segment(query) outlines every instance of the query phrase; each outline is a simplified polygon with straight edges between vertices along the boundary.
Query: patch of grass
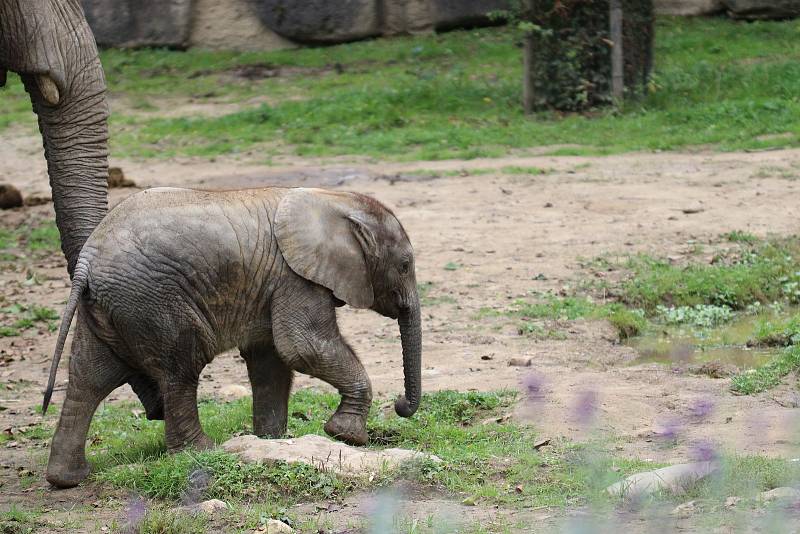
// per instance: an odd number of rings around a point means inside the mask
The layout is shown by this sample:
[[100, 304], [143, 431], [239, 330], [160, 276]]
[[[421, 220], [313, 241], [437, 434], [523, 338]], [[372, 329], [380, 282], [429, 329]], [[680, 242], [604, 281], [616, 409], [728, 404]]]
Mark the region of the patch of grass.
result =
[[752, 244], [760, 240], [752, 234], [743, 231], [735, 230], [723, 235], [728, 241], [733, 242]]
[[444, 266], [444, 270], [450, 271], [454, 271], [457, 270], [462, 267], [460, 264], [453, 262], [449, 262]]
[[517, 175], [542, 175], [547, 174], [551, 171], [541, 168], [537, 167], [515, 166], [504, 166], [501, 170], [502, 174]]
[[[170, 157], [178, 155], [211, 156], [256, 150], [314, 156], [360, 155], [409, 160], [502, 156], [512, 150], [551, 145], [553, 154], [604, 154], [635, 150], [668, 150], [694, 145], [712, 145], [723, 150], [799, 145], [800, 107], [795, 90], [800, 79], [798, 21], [743, 23], [721, 18], [687, 19], [662, 17], [657, 20], [654, 80], [648, 95], [617, 110], [598, 110], [584, 115], [545, 113], [525, 117], [520, 106], [522, 67], [514, 29], [492, 28], [368, 41], [337, 46], [270, 52], [135, 50], [104, 50], [101, 54], [112, 98], [127, 100], [135, 113], [115, 113], [111, 120], [112, 151], [119, 156]], [[159, 117], [148, 113], [159, 99], [172, 103], [190, 99], [240, 104], [241, 110], [222, 116]], [[0, 128], [22, 123], [35, 127], [29, 100], [16, 76], [11, 76], [0, 100]], [[280, 75], [250, 80], [236, 75], [237, 70], [255, 66], [279, 71]], [[246, 103], [250, 98], [262, 101], [269, 95], [269, 104]]]
[[765, 391], [780, 384], [783, 378], [790, 373], [800, 369], [800, 345], [795, 345], [786, 349], [766, 364], [758, 368], [744, 372], [732, 378], [731, 389], [737, 393], [749, 395]]
[[800, 345], [800, 314], [796, 314], [791, 317], [783, 319], [771, 320], [763, 320], [758, 322], [752, 338], [747, 345], [756, 346], [779, 346]]
[[162, 507], [157, 507], [148, 511], [144, 518], [136, 526], [135, 530], [136, 534], [190, 534], [207, 532], [208, 527], [208, 520], [204, 514], [192, 514], [177, 510], [172, 510]]
[[784, 486], [794, 486], [800, 475], [800, 467], [797, 463], [778, 458], [771, 458], [760, 456], [746, 456], [732, 455], [721, 457], [722, 466], [719, 473], [703, 482], [689, 489], [689, 493], [683, 497], [683, 501], [695, 499], [701, 499], [721, 504], [728, 496], [738, 496], [745, 499], [757, 499], [760, 492]]
[[431, 306], [441, 304], [458, 304], [455, 298], [449, 295], [436, 295], [438, 296], [431, 295], [431, 291], [434, 290], [434, 282], [429, 282], [418, 283], [418, 291], [420, 302], [423, 306]]
[[[44, 221], [36, 226], [32, 226], [24, 225], [14, 230], [0, 229], [0, 251], [10, 250], [15, 248], [22, 249], [26, 249], [33, 252], [38, 251], [52, 252], [60, 250], [60, 235], [57, 227], [53, 221]], [[12, 255], [7, 258], [12, 260], [16, 257]]]
[[0, 512], [0, 531], [4, 534], [26, 534], [38, 532], [42, 525], [39, 519], [43, 513], [41, 510], [26, 510], [19, 508], [14, 504], [6, 511]]
[[35, 305], [27, 306], [19, 304], [13, 304], [0, 310], [0, 319], [4, 324], [0, 324], [0, 337], [10, 337], [19, 335], [21, 331], [34, 327], [39, 323], [46, 323], [47, 327], [50, 331], [54, 331], [57, 326], [57, 322], [60, 317], [56, 311], [48, 307]]
[[791, 302], [800, 302], [800, 242], [795, 238], [751, 244], [741, 244], [741, 248], [721, 257], [713, 265], [693, 264], [683, 267], [672, 265], [666, 261], [640, 256], [631, 260], [628, 266], [632, 272], [632, 277], [621, 286], [621, 300], [630, 306], [643, 309], [649, 314], [656, 313], [659, 306], [692, 307], [703, 305], [724, 306], [734, 310], [742, 310], [755, 302], [766, 303], [784, 300]]
[[[531, 334], [538, 335], [546, 331], [541, 326], [528, 322], [533, 319], [565, 320], [588, 319], [606, 319], [617, 329], [619, 336], [623, 339], [637, 335], [646, 327], [647, 322], [643, 314], [635, 310], [629, 309], [619, 303], [612, 303], [598, 304], [584, 297], [568, 297], [562, 298], [548, 297], [541, 302], [532, 303], [522, 300], [516, 300], [508, 310], [498, 311], [486, 309], [481, 311], [481, 315], [501, 315], [520, 318], [522, 322], [518, 329], [521, 334]], [[548, 333], [547, 338], [557, 337]]]

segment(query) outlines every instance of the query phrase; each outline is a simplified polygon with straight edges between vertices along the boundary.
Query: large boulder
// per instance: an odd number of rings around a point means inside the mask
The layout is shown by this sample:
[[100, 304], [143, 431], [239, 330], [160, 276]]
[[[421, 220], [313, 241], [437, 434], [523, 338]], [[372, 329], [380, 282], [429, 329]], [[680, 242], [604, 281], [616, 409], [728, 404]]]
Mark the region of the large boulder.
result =
[[341, 43], [380, 35], [382, 31], [378, 3], [374, 0], [304, 0], [300, 3], [296, 0], [255, 0], [254, 6], [261, 21], [268, 27], [280, 35], [297, 42], [327, 44]]
[[444, 30], [467, 26], [485, 25], [489, 21], [488, 12], [506, 9], [512, 4], [509, 0], [429, 0], [431, 10], [435, 28], [439, 30]]
[[98, 44], [102, 46], [128, 47], [147, 46], [162, 46], [183, 48], [188, 44], [192, 6], [192, 0], [81, 0], [88, 21]]
[[663, 15], [692, 16], [709, 15], [721, 12], [724, 8], [722, 0], [655, 0], [654, 5], [657, 14]]
[[772, 19], [781, 19], [792, 18], [800, 16], [800, 0], [723, 0], [730, 16], [734, 18], [751, 20]]

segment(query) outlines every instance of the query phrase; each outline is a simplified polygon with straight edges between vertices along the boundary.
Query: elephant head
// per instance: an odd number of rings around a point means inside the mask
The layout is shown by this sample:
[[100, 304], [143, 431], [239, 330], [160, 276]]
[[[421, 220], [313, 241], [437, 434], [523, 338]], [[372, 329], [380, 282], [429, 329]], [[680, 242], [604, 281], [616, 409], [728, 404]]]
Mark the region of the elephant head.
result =
[[0, 87], [4, 84], [8, 70], [19, 73], [32, 101], [34, 111], [37, 115], [44, 146], [58, 227], [61, 235], [62, 249], [68, 261], [68, 269], [71, 275], [83, 243], [107, 211], [107, 131], [108, 108], [105, 95], [106, 85], [94, 38], [84, 16], [79, 0], [0, 0]]
[[398, 321], [401, 336], [405, 382], [405, 395], [396, 400], [395, 409], [398, 415], [409, 418], [419, 407], [421, 388], [421, 334], [420, 305], [414, 267], [413, 249], [404, 228], [392, 212], [373, 198], [361, 194], [333, 192], [313, 189], [293, 189], [280, 202], [275, 218], [275, 233], [284, 258], [293, 271], [304, 278], [331, 290], [335, 298], [357, 308], [368, 308]]

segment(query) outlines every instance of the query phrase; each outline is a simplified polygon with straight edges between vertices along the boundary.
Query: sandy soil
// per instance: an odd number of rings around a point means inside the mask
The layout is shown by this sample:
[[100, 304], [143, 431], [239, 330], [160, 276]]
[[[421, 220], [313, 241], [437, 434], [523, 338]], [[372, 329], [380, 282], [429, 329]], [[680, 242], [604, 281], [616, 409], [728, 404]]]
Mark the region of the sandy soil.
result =
[[[141, 187], [166, 185], [232, 188], [280, 184], [315, 185], [366, 192], [393, 208], [409, 232], [416, 251], [418, 281], [433, 283], [424, 312], [424, 389], [490, 390], [536, 386], [541, 393], [519, 404], [513, 414], [551, 437], [612, 436], [619, 453], [666, 463], [690, 460], [699, 444], [707, 443], [726, 450], [792, 458], [800, 456], [798, 433], [800, 421], [789, 385], [756, 397], [732, 396], [728, 380], [689, 375], [684, 369], [636, 363], [636, 351], [618, 343], [612, 327], [602, 322], [577, 321], [557, 326], [567, 339], [538, 339], [520, 335], [508, 320], [477, 317], [480, 308], [506, 309], [513, 300], [546, 291], [567, 292], [581, 282], [615, 275], [594, 269], [588, 259], [645, 252], [683, 262], [702, 243], [710, 255], [725, 231], [742, 230], [761, 236], [794, 234], [798, 231], [800, 150], [750, 153], [686, 153], [636, 154], [598, 158], [523, 156], [486, 160], [399, 163], [347, 160], [283, 160], [274, 168], [223, 157], [212, 163], [193, 161], [112, 161]], [[16, 384], [12, 391], [0, 391], [0, 428], [12, 431], [37, 420], [31, 408], [38, 405], [56, 336], [45, 331], [28, 333], [22, 338], [0, 338], [0, 382]], [[402, 389], [401, 357], [397, 325], [373, 313], [342, 308], [340, 326], [368, 369], [377, 396], [390, 399]], [[61, 310], [69, 290], [62, 258], [55, 257], [0, 272], [0, 288], [7, 301], [43, 304]], [[2, 180], [16, 185], [26, 194], [49, 194], [39, 140], [25, 130], [0, 143]], [[4, 452], [0, 475], [0, 502], [18, 502], [46, 487], [41, 483], [24, 490], [17, 481], [16, 469], [35, 467], [34, 452], [22, 446]], [[235, 353], [222, 354], [204, 371], [201, 394], [211, 395], [229, 383], [247, 384], [245, 366]], [[0, 227], [10, 227], [52, 217], [52, 205], [0, 212]], [[67, 502], [87, 504], [87, 492], [113, 493], [103, 489], [89, 488], [56, 494]], [[501, 174], [505, 166], [538, 167], [550, 171], [540, 176]], [[678, 446], [666, 447], [654, 435], [666, 428], [678, 431]], [[54, 402], [60, 403], [67, 374], [64, 358]], [[328, 387], [308, 377], [299, 377], [296, 387]], [[532, 367], [508, 366], [511, 357], [532, 358]], [[24, 285], [27, 271], [34, 269], [42, 285]], [[111, 195], [113, 204], [138, 189], [116, 190]], [[591, 421], [580, 418], [587, 403], [597, 408]], [[106, 402], [132, 397], [128, 390], [119, 389]], [[119, 507], [96, 520], [123, 513]], [[457, 270], [445, 270], [447, 263], [457, 264]]]

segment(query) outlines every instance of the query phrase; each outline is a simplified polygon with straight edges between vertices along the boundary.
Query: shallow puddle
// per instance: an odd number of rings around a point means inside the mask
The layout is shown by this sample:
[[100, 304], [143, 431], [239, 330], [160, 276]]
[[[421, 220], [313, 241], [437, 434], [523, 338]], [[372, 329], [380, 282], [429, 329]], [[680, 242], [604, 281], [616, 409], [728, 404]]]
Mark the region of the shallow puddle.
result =
[[630, 339], [627, 344], [636, 349], [640, 356], [632, 363], [659, 363], [676, 365], [699, 364], [715, 361], [736, 366], [740, 369], [749, 369], [757, 367], [769, 361], [781, 349], [769, 347], [748, 347], [747, 342], [753, 337], [757, 324], [762, 321], [780, 319], [776, 314], [763, 313], [756, 315], [743, 315], [725, 324], [711, 328], [702, 328], [683, 325], [661, 325], [645, 335]]

